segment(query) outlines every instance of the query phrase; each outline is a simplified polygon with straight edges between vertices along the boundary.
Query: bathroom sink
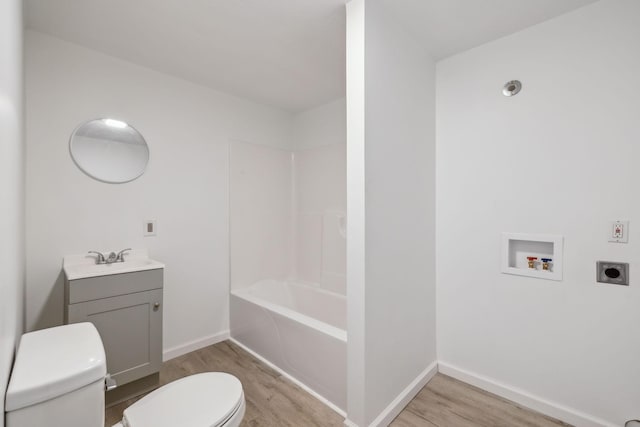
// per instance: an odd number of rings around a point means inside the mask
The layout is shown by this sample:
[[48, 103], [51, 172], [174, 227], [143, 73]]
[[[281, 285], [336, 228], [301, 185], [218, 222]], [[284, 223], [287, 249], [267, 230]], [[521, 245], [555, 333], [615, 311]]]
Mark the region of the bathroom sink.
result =
[[146, 250], [132, 250], [125, 255], [125, 261], [108, 264], [96, 264], [94, 255], [73, 255], [65, 256], [63, 260], [63, 270], [68, 280], [74, 280], [92, 277], [127, 273], [164, 268], [164, 264], [149, 258]]

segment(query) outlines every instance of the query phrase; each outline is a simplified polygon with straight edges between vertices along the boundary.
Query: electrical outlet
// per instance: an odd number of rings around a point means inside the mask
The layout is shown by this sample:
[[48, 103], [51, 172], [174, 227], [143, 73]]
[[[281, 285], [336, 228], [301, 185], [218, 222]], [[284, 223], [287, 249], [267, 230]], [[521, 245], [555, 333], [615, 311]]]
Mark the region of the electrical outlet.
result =
[[597, 282], [601, 283], [605, 283], [629, 286], [629, 264], [627, 263], [601, 261], [597, 261]]
[[610, 223], [608, 242], [621, 243], [628, 243], [629, 227], [629, 221], [614, 221]]

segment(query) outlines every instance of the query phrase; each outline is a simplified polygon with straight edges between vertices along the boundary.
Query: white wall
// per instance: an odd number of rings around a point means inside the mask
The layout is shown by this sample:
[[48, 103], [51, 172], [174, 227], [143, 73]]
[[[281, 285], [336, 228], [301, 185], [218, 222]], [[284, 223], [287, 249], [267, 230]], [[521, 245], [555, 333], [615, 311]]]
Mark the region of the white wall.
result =
[[347, 230], [347, 327], [348, 331], [347, 354], [347, 420], [344, 425], [364, 426], [366, 422], [365, 343], [365, 179], [365, 0], [351, 0], [346, 5], [346, 82], [347, 94], [346, 98], [347, 134], [347, 210], [349, 214], [349, 222]]
[[[190, 342], [211, 339], [228, 330], [229, 251], [228, 244], [228, 203], [229, 141], [233, 139], [288, 148], [291, 128], [291, 114], [262, 106], [199, 86], [35, 32], [28, 32], [26, 48], [27, 130], [27, 329], [33, 329], [62, 323], [63, 281], [61, 273], [62, 255], [86, 252], [91, 249], [148, 248], [152, 256], [166, 263], [165, 278], [164, 349], [173, 351]], [[108, 116], [128, 121], [144, 135], [150, 147], [150, 161], [146, 173], [136, 181], [120, 185], [103, 184], [85, 176], [74, 164], [69, 155], [68, 140], [73, 129], [84, 120]], [[158, 236], [145, 238], [141, 233], [144, 219], [157, 219]]]
[[296, 150], [300, 150], [346, 143], [346, 98], [341, 98], [309, 110], [298, 113], [294, 116], [292, 126], [292, 147]]
[[23, 331], [24, 248], [23, 208], [24, 204], [23, 108], [22, 49], [23, 41], [22, 2], [18, 0], [0, 1], [0, 81], [0, 317], [0, 427], [4, 426], [4, 409], [5, 393], [12, 365], [16, 343]]
[[[363, 24], [350, 15], [363, 12], [360, 6], [349, 4], [348, 23], [364, 33], [364, 69], [357, 68], [357, 59], [348, 57], [348, 86], [356, 86], [348, 95], [349, 127], [360, 120], [351, 102], [359, 109], [364, 99], [364, 135], [349, 132], [348, 144], [356, 143], [354, 148], [348, 147], [348, 165], [358, 171], [364, 170], [365, 188], [361, 188], [359, 180], [349, 187], [348, 200], [359, 206], [364, 193], [364, 248], [350, 247], [349, 252], [364, 251], [364, 287], [356, 280], [356, 292], [349, 291], [349, 356], [349, 369], [360, 363], [364, 365], [364, 419], [358, 419], [363, 410], [349, 403], [349, 420], [359, 425], [386, 425], [419, 387], [413, 387], [417, 378], [425, 378], [432, 370], [436, 358], [435, 337], [435, 64], [423, 47], [402, 28], [377, 0], [367, 0]], [[348, 28], [348, 47], [362, 37]], [[362, 388], [360, 380], [350, 375], [350, 387]], [[350, 210], [350, 230], [363, 216], [352, 217]], [[364, 76], [364, 93], [358, 93], [359, 80]], [[361, 399], [350, 391], [348, 396], [358, 404]], [[349, 259], [349, 267], [361, 268]], [[364, 352], [359, 340], [364, 333]], [[362, 260], [362, 253], [356, 253], [356, 259]], [[364, 295], [364, 303], [356, 301]]]
[[[640, 342], [638, 338], [640, 287], [637, 271], [640, 254], [639, 142], [640, 56], [640, 3], [635, 0], [606, 0], [437, 63], [437, 212], [438, 356], [444, 368], [455, 374], [468, 373], [467, 379], [579, 425], [623, 425], [625, 420], [640, 417]], [[564, 281], [556, 282], [500, 274], [500, 233], [504, 231], [559, 234], [564, 236]], [[595, 284], [595, 260], [617, 260], [631, 263], [631, 287]], [[608, 221], [618, 219], [631, 220], [629, 244], [606, 243]], [[510, 99], [501, 95], [502, 84], [514, 78], [523, 81], [523, 91]]]

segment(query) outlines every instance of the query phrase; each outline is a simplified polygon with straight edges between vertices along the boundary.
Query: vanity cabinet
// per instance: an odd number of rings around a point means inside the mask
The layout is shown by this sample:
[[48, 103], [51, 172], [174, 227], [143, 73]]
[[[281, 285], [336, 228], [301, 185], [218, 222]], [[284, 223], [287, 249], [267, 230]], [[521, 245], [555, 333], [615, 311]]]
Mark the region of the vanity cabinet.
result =
[[[108, 374], [117, 382], [117, 388], [107, 393], [107, 402], [112, 404], [155, 387], [162, 361], [163, 268], [127, 273], [115, 274], [71, 280], [65, 279], [65, 323], [92, 322], [99, 332], [105, 347]], [[138, 387], [122, 387], [138, 382]], [[110, 399], [109, 394], [118, 396]]]

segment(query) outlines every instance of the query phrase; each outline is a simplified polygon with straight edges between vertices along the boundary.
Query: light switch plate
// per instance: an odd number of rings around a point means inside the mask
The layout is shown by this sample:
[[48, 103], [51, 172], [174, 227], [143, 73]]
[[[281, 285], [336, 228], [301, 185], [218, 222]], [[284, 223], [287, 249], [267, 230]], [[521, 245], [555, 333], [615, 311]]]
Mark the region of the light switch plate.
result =
[[152, 236], [156, 236], [157, 232], [157, 227], [156, 220], [145, 220], [143, 224], [143, 235], [146, 237]]
[[608, 239], [609, 242], [618, 243], [628, 243], [629, 231], [629, 221], [612, 221], [609, 226]]

